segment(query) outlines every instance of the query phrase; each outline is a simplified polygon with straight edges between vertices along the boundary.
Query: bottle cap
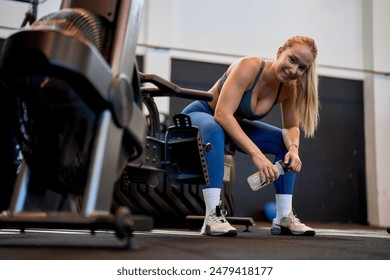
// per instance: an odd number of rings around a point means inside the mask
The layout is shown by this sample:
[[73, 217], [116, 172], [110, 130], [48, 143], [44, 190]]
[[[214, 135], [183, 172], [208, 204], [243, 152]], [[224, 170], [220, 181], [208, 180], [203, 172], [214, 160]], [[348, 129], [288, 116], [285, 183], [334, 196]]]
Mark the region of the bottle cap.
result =
[[285, 174], [288, 170], [288, 166], [290, 165], [290, 162], [289, 162], [286, 164], [283, 160], [279, 160], [277, 163], [281, 166]]

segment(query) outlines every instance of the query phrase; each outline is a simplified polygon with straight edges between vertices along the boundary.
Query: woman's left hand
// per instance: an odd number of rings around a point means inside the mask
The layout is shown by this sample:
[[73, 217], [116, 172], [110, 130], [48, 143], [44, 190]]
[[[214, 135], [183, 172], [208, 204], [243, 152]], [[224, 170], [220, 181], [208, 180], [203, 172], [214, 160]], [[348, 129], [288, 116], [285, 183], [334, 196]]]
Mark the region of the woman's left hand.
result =
[[286, 154], [284, 159], [285, 163], [289, 163], [288, 170], [295, 173], [301, 172], [300, 171], [302, 167], [302, 163], [299, 157], [298, 150], [298, 148], [294, 146], [291, 146]]

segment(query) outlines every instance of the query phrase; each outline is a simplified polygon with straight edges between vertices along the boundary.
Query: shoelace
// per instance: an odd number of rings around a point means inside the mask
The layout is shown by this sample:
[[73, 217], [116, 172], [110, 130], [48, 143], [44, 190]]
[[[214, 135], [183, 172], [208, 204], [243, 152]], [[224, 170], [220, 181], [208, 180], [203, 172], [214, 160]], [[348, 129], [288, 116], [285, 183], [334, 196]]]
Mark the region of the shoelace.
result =
[[301, 221], [297, 216], [297, 214], [294, 208], [292, 208], [292, 215], [293, 213], [292, 219], [292, 223], [298, 222], [296, 223], [302, 223]]
[[302, 224], [301, 220], [295, 216], [293, 216], [292, 219], [291, 223], [296, 224]]
[[293, 215], [291, 219], [291, 223], [293, 224], [297, 224], [306, 225], [302, 223], [302, 222], [297, 216]]
[[228, 221], [225, 218], [225, 217], [227, 214], [227, 210], [223, 209], [220, 208], [220, 206], [216, 206], [216, 214], [213, 218], [214, 221], [219, 221], [223, 223], [225, 223]]

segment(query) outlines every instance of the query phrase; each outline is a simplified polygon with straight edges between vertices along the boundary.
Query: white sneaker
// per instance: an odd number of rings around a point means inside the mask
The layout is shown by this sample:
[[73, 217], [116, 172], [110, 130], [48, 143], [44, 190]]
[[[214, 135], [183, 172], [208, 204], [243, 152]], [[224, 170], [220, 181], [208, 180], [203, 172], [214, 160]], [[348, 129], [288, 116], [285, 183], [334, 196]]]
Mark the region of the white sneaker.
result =
[[230, 224], [226, 219], [223, 212], [226, 212], [221, 210], [219, 206], [216, 207], [216, 208], [212, 210], [210, 214], [205, 218], [204, 224], [201, 230], [201, 235], [222, 236], [226, 236], [233, 237], [237, 235], [237, 230], [233, 227]]
[[311, 228], [302, 223], [301, 222], [293, 213], [294, 212], [290, 212], [288, 216], [281, 219], [279, 224], [276, 223], [274, 218], [271, 229], [271, 234], [276, 235], [292, 235], [309, 236], [313, 236], [315, 235], [315, 231]]

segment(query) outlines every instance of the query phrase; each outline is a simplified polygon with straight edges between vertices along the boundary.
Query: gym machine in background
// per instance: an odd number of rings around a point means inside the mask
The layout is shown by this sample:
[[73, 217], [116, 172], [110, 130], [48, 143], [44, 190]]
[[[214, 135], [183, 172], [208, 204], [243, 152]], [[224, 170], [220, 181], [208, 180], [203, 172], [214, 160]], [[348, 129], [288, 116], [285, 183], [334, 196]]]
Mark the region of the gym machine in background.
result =
[[[154, 222], [149, 217], [132, 215], [126, 205], [113, 206], [114, 186], [125, 169], [135, 172], [153, 187], [159, 174], [164, 173], [175, 182], [186, 182], [207, 183], [208, 177], [204, 156], [207, 146], [202, 144], [199, 132], [190, 122], [187, 116], [180, 115], [175, 118], [175, 125], [162, 137], [153, 125], [159, 122], [159, 115], [151, 95], [165, 94], [193, 99], [211, 100], [212, 96], [205, 92], [183, 89], [154, 75], [145, 75], [138, 72], [135, 53], [143, 5], [142, 0], [103, 0], [95, 1], [70, 0], [62, 2], [60, 10], [35, 21], [37, 2], [32, 17], [28, 16], [23, 25], [31, 24], [14, 32], [5, 41], [0, 59], [0, 94], [3, 106], [7, 108], [7, 116], [2, 116], [2, 122], [9, 124], [1, 128], [9, 141], [0, 147], [9, 156], [2, 159], [1, 168], [7, 164], [9, 174], [16, 178], [1, 179], [0, 194], [11, 193], [10, 202], [0, 216], [0, 228], [13, 228], [86, 229], [92, 232], [100, 229], [115, 230], [117, 237], [126, 240], [129, 248], [133, 230], [151, 230]], [[141, 90], [141, 77], [143, 82], [154, 83], [157, 88]], [[142, 109], [143, 102], [150, 107], [148, 121]], [[184, 160], [183, 153], [192, 155], [190, 160]]]

